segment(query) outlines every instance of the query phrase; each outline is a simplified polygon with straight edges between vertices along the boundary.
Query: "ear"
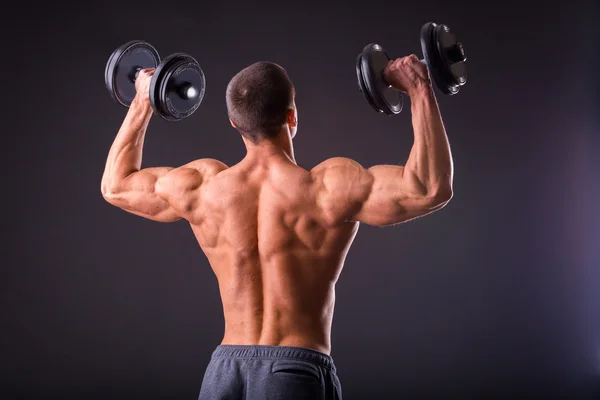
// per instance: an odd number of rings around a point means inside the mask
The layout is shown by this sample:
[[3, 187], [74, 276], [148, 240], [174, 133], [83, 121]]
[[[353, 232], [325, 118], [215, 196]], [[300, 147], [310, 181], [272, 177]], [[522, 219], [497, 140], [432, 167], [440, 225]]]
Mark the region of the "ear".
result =
[[229, 120], [232, 127], [236, 128], [236, 126], [234, 122], [230, 119]]
[[287, 122], [290, 127], [296, 127], [297, 125], [297, 120], [296, 113], [294, 109], [289, 109], [288, 111], [287, 118]]

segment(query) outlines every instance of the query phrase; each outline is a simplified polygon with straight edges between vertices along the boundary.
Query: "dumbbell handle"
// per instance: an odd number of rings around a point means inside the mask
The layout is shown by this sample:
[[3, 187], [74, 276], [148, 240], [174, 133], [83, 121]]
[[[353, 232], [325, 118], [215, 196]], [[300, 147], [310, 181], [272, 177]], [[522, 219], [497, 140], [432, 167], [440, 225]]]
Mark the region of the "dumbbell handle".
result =
[[[180, 97], [185, 100], [191, 99], [197, 97], [199, 93], [197, 89], [190, 83], [185, 83], [178, 85], [177, 90], [176, 90]], [[132, 81], [135, 82], [142, 68], [138, 67], [135, 67], [135, 71], [132, 77]]]

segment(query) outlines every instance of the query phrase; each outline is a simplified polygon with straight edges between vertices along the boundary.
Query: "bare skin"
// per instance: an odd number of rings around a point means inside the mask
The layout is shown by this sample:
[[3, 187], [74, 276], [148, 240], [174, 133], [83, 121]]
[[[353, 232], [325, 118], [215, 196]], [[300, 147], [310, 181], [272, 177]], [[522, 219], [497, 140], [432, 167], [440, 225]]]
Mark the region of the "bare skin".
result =
[[146, 129], [152, 114], [147, 92], [153, 70], [142, 70], [136, 82], [137, 94], [111, 148], [102, 180], [102, 194], [109, 203], [126, 211], [158, 222], [188, 221], [218, 280], [225, 319], [225, 329], [222, 344], [299, 346], [331, 354], [330, 334], [335, 300], [335, 286], [360, 222], [376, 226], [394, 225], [429, 214], [443, 207], [452, 197], [453, 164], [448, 141], [426, 68], [413, 55], [390, 62], [385, 72], [387, 82], [410, 95], [415, 141], [405, 166], [383, 165], [366, 168], [347, 158], [330, 158], [309, 171], [296, 165], [292, 141], [297, 129], [297, 111], [294, 104], [289, 110], [287, 121], [276, 138], [253, 143], [243, 138], [248, 154], [237, 164], [230, 167], [214, 159], [201, 159], [177, 168], [163, 167], [141, 169], [142, 151]]

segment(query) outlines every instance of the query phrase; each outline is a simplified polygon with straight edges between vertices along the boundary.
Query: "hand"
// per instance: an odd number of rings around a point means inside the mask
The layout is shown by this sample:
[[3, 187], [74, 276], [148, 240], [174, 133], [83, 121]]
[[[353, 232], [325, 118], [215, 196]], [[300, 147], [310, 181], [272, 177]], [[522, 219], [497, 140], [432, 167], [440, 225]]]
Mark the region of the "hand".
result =
[[150, 105], [149, 94], [151, 80], [156, 68], [149, 68], [147, 69], [141, 69], [135, 81], [136, 95], [136, 99], [144, 104]]
[[416, 55], [410, 55], [410, 56], [399, 58], [395, 60], [390, 60], [387, 66], [383, 72], [384, 77], [387, 83], [393, 87], [410, 95], [412, 93], [419, 89], [429, 87], [431, 83], [427, 66], [420, 62]]

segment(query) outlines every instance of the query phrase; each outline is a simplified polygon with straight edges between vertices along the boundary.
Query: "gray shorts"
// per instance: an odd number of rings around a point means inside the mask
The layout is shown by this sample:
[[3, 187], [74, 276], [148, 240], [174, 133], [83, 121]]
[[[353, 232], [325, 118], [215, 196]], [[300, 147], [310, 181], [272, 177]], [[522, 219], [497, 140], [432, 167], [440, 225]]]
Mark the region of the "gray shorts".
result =
[[297, 347], [246, 345], [219, 345], [213, 353], [203, 379], [199, 400], [234, 400], [238, 399], [253, 400], [289, 400], [304, 399], [317, 400], [342, 399], [341, 387], [332, 358], [315, 350]]

